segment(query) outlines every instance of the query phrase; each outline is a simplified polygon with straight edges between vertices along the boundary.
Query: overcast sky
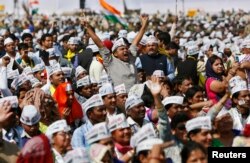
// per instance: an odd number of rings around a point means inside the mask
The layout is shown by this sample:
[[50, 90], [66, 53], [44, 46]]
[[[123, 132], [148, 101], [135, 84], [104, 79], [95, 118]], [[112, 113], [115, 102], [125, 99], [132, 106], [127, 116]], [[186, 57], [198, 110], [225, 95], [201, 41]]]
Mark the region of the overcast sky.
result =
[[[233, 9], [231, 8], [239, 9], [250, 10], [249, 5], [250, 7], [250, 0], [185, 0], [185, 10], [193, 8], [199, 8], [211, 12], [215, 12], [221, 10], [222, 8], [227, 9]], [[168, 10], [175, 11], [175, 4], [176, 0], [126, 0], [128, 7], [135, 8], [138, 6], [142, 8], [142, 12], [149, 13], [154, 13], [158, 10], [162, 12], [166, 12]], [[54, 12], [73, 11], [79, 8], [79, 0], [40, 0], [40, 7], [39, 11], [45, 13], [49, 14]], [[86, 0], [86, 7], [99, 11], [101, 8], [99, 4], [98, 0]], [[13, 12], [13, 0], [0, 0], [0, 5], [3, 4], [8, 12]], [[105, 0], [120, 10], [123, 10], [122, 0]], [[182, 0], [178, 0], [178, 10], [182, 10]], [[24, 1], [20, 0], [18, 1]]]

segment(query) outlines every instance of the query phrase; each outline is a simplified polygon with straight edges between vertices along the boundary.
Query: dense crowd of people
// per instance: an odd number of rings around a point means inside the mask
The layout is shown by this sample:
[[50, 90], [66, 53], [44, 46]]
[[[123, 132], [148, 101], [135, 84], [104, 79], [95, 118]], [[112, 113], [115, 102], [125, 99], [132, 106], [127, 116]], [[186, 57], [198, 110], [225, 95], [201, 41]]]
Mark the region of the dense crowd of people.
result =
[[250, 91], [250, 18], [249, 13], [242, 11], [223, 11], [214, 15], [200, 12], [194, 17], [183, 16], [177, 17], [171, 14], [139, 15], [135, 14], [126, 16], [127, 25], [112, 24], [105, 21], [102, 15], [94, 14], [87, 14], [83, 16], [55, 16], [47, 17], [37, 16], [33, 17], [29, 15], [20, 20], [14, 19], [10, 14], [2, 18], [0, 25], [0, 134], [0, 162], [4, 162], [89, 163], [176, 163], [207, 162], [207, 147], [243, 147], [250, 146]]

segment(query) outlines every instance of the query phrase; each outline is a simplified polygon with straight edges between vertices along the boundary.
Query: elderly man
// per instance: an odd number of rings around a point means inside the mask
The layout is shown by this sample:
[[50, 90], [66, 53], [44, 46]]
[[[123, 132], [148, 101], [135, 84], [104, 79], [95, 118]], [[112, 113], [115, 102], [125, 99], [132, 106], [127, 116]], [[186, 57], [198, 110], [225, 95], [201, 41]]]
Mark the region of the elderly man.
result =
[[141, 56], [136, 59], [136, 63], [137, 68], [141, 68], [145, 70], [146, 74], [147, 77], [151, 76], [155, 70], [162, 70], [169, 80], [172, 80], [174, 77], [174, 67], [169, 65], [171, 64], [167, 62], [167, 57], [158, 53], [158, 41], [155, 37], [151, 35], [146, 40], [146, 50], [147, 54]]

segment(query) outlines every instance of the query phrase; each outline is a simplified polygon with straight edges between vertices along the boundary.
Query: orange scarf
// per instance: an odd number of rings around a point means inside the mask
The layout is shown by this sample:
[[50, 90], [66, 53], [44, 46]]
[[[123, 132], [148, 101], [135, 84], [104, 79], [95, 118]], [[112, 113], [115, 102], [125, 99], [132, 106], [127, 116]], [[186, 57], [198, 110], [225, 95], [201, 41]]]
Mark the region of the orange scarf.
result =
[[[64, 109], [68, 107], [67, 102], [68, 98], [66, 92], [66, 87], [68, 83], [66, 82], [61, 84], [57, 87], [53, 96], [56, 101], [58, 104], [58, 110], [61, 118], [63, 115]], [[75, 120], [80, 119], [83, 117], [83, 114], [81, 106], [78, 102], [74, 96], [73, 98], [73, 103], [71, 107], [71, 111], [69, 116], [66, 119], [66, 120], [68, 124], [72, 124]]]

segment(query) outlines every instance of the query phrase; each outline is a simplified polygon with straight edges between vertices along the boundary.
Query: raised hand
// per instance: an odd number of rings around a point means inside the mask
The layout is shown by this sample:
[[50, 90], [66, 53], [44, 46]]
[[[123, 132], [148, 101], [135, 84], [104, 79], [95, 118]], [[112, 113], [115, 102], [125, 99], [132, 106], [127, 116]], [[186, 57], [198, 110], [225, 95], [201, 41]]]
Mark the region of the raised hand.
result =
[[140, 16], [140, 19], [143, 27], [147, 27], [149, 20], [149, 18], [147, 14], [144, 14]]
[[85, 27], [86, 28], [90, 27], [89, 21], [84, 17], [81, 19], [81, 25]]
[[174, 141], [168, 141], [170, 142], [165, 142], [162, 144], [158, 144], [154, 145], [150, 153], [149, 154], [148, 159], [149, 157], [149, 163], [153, 163], [164, 162], [165, 160], [165, 159], [161, 154], [164, 150], [164, 149], [169, 147], [173, 145], [174, 143]]
[[11, 110], [11, 105], [9, 101], [4, 101], [4, 102], [0, 104], [0, 127], [1, 125], [1, 124], [9, 119], [13, 114], [13, 112]]
[[10, 57], [6, 56], [2, 58], [2, 63], [4, 67], [8, 67], [7, 66], [10, 62]]
[[162, 89], [162, 87], [160, 83], [160, 79], [153, 75], [151, 78], [151, 81], [149, 81], [149, 85], [148, 85], [151, 92], [153, 96], [155, 96], [159, 95]]
[[173, 21], [173, 22], [177, 24], [178, 20], [178, 16], [174, 16]]

